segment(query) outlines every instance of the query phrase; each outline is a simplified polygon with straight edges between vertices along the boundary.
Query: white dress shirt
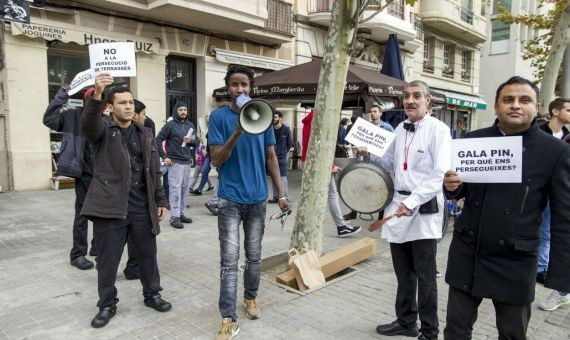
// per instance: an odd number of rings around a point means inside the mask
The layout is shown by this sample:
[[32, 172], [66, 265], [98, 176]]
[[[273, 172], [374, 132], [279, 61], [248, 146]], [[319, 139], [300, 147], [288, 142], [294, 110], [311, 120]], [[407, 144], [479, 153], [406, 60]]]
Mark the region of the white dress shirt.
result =
[[[396, 137], [382, 158], [372, 155], [371, 160], [395, 175], [395, 191], [393, 200], [385, 210], [384, 216], [388, 216], [394, 213], [401, 203], [414, 212], [412, 217], [395, 218], [388, 224], [383, 226], [381, 236], [391, 243], [402, 243], [415, 240], [442, 238], [443, 198], [442, 189], [444, 173], [450, 169], [450, 148], [451, 140], [449, 128], [442, 122], [431, 116], [427, 115], [415, 124], [415, 133], [405, 130], [402, 123], [395, 129]], [[419, 206], [433, 198], [436, 195], [437, 199], [439, 212], [434, 214], [418, 214]], [[412, 193], [408, 196], [397, 193], [400, 191], [407, 191]], [[404, 163], [408, 164], [404, 171]], [[407, 119], [404, 123], [410, 123]]]

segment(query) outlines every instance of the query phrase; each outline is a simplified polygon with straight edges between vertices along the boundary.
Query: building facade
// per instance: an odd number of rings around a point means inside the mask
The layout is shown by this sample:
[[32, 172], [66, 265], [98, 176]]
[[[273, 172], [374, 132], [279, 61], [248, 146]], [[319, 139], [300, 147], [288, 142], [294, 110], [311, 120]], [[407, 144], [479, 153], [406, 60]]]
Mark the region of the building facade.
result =
[[[57, 135], [42, 125], [42, 116], [49, 102], [60, 87], [70, 81], [79, 72], [89, 68], [88, 44], [117, 41], [134, 41], [136, 47], [137, 77], [115, 80], [128, 83], [136, 98], [146, 103], [148, 114], [160, 129], [176, 100], [185, 100], [190, 110], [190, 119], [197, 125], [204, 125], [200, 118], [217, 106], [210, 97], [214, 89], [224, 85], [223, 80], [228, 64], [242, 64], [252, 67], [259, 73], [285, 68], [294, 65], [292, 1], [268, 0], [205, 0], [201, 2], [140, 0], [118, 2], [111, 0], [85, 0], [77, 1], [49, 0], [41, 7], [32, 6], [30, 24], [5, 22], [0, 33], [2, 37], [2, 68], [0, 73], [0, 185], [3, 191], [45, 189], [51, 186], [53, 156], [57, 156]], [[70, 100], [69, 105], [82, 105], [80, 92]]]
[[540, 32], [519, 24], [506, 25], [495, 18], [500, 5], [515, 15], [542, 13], [546, 8], [537, 8], [538, 0], [493, 0], [490, 9], [486, 14], [489, 23], [487, 30], [488, 39], [482, 48], [481, 63], [486, 66], [480, 70], [481, 88], [481, 95], [491, 105], [482, 113], [477, 127], [479, 128], [491, 126], [496, 118], [494, 109], [495, 93], [498, 86], [509, 78], [516, 75], [533, 80], [533, 71], [529, 60], [523, 60], [524, 48], [525, 41], [537, 36]]
[[486, 39], [486, 32], [487, 20], [485, 16], [485, 0], [421, 0], [416, 6], [416, 26], [418, 38], [422, 43], [422, 48], [417, 50], [414, 56], [412, 79], [417, 79], [425, 81], [435, 90], [446, 95], [447, 102], [443, 109], [434, 111], [435, 116], [446, 123], [450, 128], [454, 138], [459, 138], [476, 126], [481, 112], [486, 109], [487, 104], [485, 100], [480, 97], [480, 86], [479, 71], [481, 67], [480, 58], [481, 50]]

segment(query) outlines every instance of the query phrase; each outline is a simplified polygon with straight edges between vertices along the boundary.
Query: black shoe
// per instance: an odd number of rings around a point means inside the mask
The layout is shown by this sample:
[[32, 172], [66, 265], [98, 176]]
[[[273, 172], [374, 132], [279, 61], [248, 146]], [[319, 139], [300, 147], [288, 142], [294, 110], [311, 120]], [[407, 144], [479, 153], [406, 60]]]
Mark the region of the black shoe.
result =
[[91, 326], [94, 328], [100, 328], [105, 326], [116, 313], [116, 307], [106, 307], [102, 309], [97, 314], [91, 321]]
[[212, 191], [215, 187], [216, 186], [211, 186], [206, 189], [207, 192]]
[[538, 272], [536, 276], [536, 282], [544, 285], [544, 284], [546, 280], [547, 272], [545, 271], [540, 271], [542, 272]]
[[123, 272], [127, 280], [136, 280], [140, 279], [140, 276], [138, 271], [134, 272], [131, 270], [127, 270], [126, 268]]
[[349, 214], [343, 215], [343, 219], [346, 220], [352, 220], [357, 218], [358, 216], [356, 215], [358, 215], [356, 211], [350, 211], [352, 212], [347, 213]]
[[153, 296], [144, 300], [145, 305], [154, 309], [157, 311], [161, 312], [165, 312], [169, 311], [172, 307], [171, 303], [167, 302], [168, 301], [163, 300], [159, 294], [157, 294]]
[[337, 229], [338, 237], [342, 238], [350, 236], [356, 234], [361, 231], [361, 227], [357, 226], [351, 226], [345, 225], [343, 226], [337, 226]]
[[411, 337], [415, 337], [419, 335], [419, 333], [416, 325], [410, 328], [404, 327], [399, 324], [397, 320], [389, 324], [380, 325], [376, 327], [376, 332], [381, 335], [390, 336], [401, 335]]
[[266, 202], [269, 203], [274, 203], [272, 204], [277, 203], [278, 203], [279, 199], [277, 198], [272, 198], [274, 199], [270, 199]]
[[205, 203], [205, 207], [215, 216], [219, 215], [218, 214], [218, 211], [216, 206], [215, 205], [211, 205], [207, 203]]
[[437, 340], [437, 336], [435, 337], [431, 337], [424, 335], [426, 334], [421, 333], [418, 337], [418, 340]]
[[180, 222], [185, 223], [192, 223], [192, 219], [189, 217], [187, 217], [183, 215], [181, 215], [180, 218]]
[[87, 270], [93, 268], [94, 266], [93, 262], [92, 262], [88, 260], [83, 256], [79, 256], [74, 259], [70, 261], [70, 264], [75, 267], [82, 270]]
[[92, 248], [89, 250], [89, 256], [96, 257], [97, 255], [97, 251]]
[[202, 195], [202, 192], [200, 190], [196, 189], [191, 191], [190, 190], [190, 194], [195, 195]]
[[175, 228], [180, 229], [184, 228], [184, 226], [180, 220], [180, 218], [175, 218], [169, 223]]

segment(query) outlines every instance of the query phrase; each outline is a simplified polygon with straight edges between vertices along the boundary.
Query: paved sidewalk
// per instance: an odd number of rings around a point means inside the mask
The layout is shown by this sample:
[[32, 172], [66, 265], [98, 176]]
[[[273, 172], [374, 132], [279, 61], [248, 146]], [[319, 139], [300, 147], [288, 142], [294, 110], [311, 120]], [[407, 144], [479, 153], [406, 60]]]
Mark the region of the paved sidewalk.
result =
[[[216, 218], [205, 209], [204, 203], [211, 195], [191, 196], [188, 214], [195, 221], [181, 230], [174, 229], [165, 221], [158, 239], [159, 262], [164, 298], [173, 303], [173, 311], [161, 314], [143, 305], [141, 285], [138, 281], [127, 281], [122, 273], [126, 259], [126, 251], [118, 274], [117, 287], [120, 301], [117, 314], [104, 329], [90, 328], [90, 321], [97, 311], [96, 270], [81, 271], [69, 265], [74, 194], [73, 190], [50, 191], [9, 193], [0, 194], [0, 320], [0, 339], [213, 339], [220, 323], [217, 304], [219, 285], [219, 248]], [[257, 321], [246, 319], [242, 305], [237, 305], [241, 330], [238, 339], [382, 339], [375, 332], [376, 325], [393, 321], [396, 284], [387, 243], [379, 240], [378, 255], [355, 267], [359, 270], [346, 278], [305, 296], [289, 292], [275, 284], [262, 280], [258, 298], [264, 315]], [[566, 306], [553, 312], [543, 312], [534, 304], [528, 334], [530, 339], [570, 339], [570, 307]], [[287, 250], [294, 217], [290, 216], [283, 232], [278, 222], [268, 222], [263, 245], [263, 257]], [[484, 301], [479, 312], [479, 318], [475, 326], [474, 339], [497, 339], [492, 303]], [[336, 230], [328, 212], [324, 240], [325, 251], [333, 250], [355, 240], [336, 238]], [[439, 316], [442, 330], [445, 324], [447, 286], [441, 277], [439, 284]], [[438, 269], [444, 274], [450, 234], [438, 245]], [[301, 173], [293, 171], [290, 175], [290, 197], [298, 204]], [[548, 296], [548, 290], [539, 285], [537, 289], [537, 300]], [[277, 212], [277, 205], [268, 205], [268, 215]], [[366, 227], [369, 222], [359, 220], [354, 223]], [[364, 230], [356, 238], [372, 235]], [[238, 301], [242, 300], [241, 276]], [[409, 339], [401, 337], [384, 337], [388, 339]]]

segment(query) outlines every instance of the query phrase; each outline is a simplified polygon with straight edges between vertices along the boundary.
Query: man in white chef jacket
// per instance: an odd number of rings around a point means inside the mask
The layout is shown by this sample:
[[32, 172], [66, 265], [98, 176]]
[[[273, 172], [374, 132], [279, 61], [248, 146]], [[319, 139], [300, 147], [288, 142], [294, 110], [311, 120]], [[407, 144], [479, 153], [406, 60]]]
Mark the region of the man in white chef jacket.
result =
[[[431, 99], [429, 87], [424, 81], [414, 81], [405, 85], [403, 104], [408, 119], [397, 126], [395, 139], [382, 158], [371, 155], [371, 160], [395, 175], [395, 191], [393, 200], [385, 210], [384, 216], [397, 215], [382, 227], [381, 237], [387, 240], [390, 244], [391, 253], [398, 284], [395, 307], [397, 319], [389, 324], [377, 326], [376, 330], [379, 334], [387, 336], [401, 335], [414, 337], [419, 335], [418, 339], [437, 339], [438, 332], [436, 266], [436, 240], [442, 237], [443, 200], [442, 185], [445, 171], [450, 167], [450, 130], [444, 123], [429, 115], [429, 110]], [[365, 148], [359, 149], [359, 154], [364, 155], [369, 154]], [[416, 322], [419, 315], [421, 323], [419, 330]]]

